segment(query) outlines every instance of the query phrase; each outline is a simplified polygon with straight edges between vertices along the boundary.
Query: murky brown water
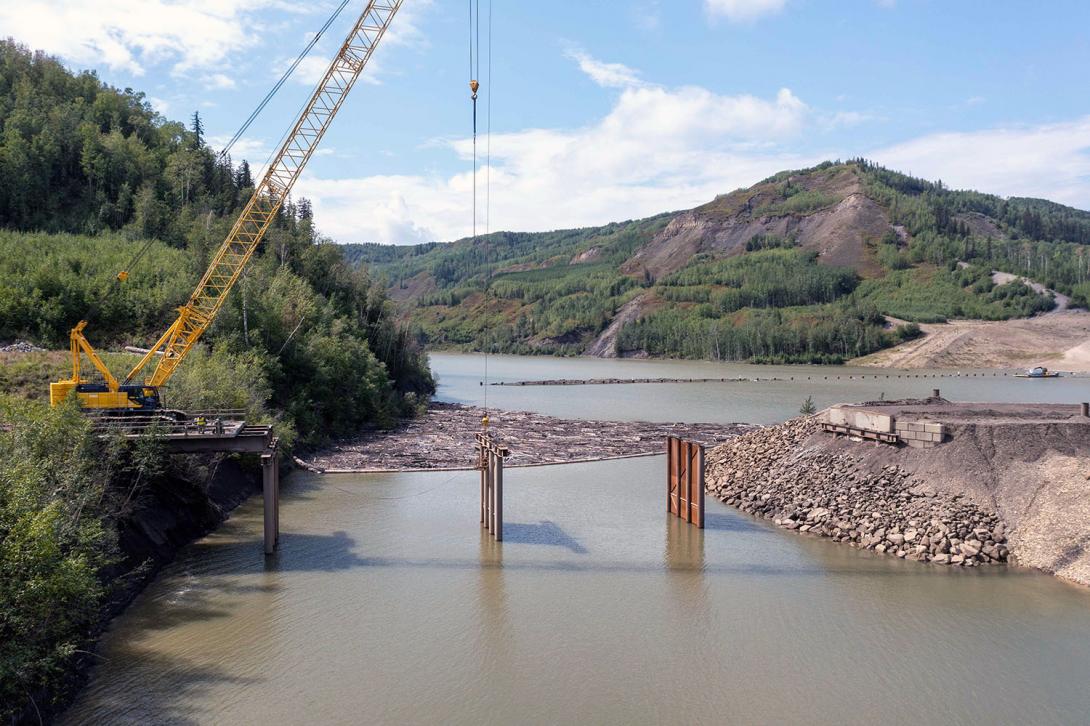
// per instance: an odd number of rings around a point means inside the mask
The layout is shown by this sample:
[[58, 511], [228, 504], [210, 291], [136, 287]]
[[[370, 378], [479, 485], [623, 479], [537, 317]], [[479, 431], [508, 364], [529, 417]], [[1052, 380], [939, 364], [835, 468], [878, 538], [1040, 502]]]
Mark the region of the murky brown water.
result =
[[[906, 562], [775, 529], [711, 501], [706, 531], [693, 530], [663, 515], [662, 460], [646, 459], [508, 471], [505, 485], [506, 542], [494, 544], [479, 532], [475, 473], [316, 477], [298, 474], [285, 481], [282, 552], [267, 561], [260, 555], [261, 502], [252, 499], [219, 531], [187, 549], [112, 627], [100, 650], [104, 659], [65, 723], [619, 723], [1086, 723], [1090, 708], [1090, 592], [1032, 572], [994, 568], [948, 570]], [[644, 410], [661, 413], [667, 394], [646, 393]], [[556, 407], [584, 405], [587, 395], [565, 390]], [[446, 395], [457, 398], [456, 372], [448, 368]]]

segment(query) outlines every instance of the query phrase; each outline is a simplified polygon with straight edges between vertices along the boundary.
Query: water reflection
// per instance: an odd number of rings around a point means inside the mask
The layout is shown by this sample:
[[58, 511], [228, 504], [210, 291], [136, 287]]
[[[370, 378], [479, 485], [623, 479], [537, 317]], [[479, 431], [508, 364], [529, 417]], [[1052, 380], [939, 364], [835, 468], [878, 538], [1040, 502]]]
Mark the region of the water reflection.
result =
[[705, 566], [704, 530], [692, 525], [673, 515], [666, 513], [666, 542], [664, 560], [666, 568], [671, 571], [694, 571], [704, 573]]

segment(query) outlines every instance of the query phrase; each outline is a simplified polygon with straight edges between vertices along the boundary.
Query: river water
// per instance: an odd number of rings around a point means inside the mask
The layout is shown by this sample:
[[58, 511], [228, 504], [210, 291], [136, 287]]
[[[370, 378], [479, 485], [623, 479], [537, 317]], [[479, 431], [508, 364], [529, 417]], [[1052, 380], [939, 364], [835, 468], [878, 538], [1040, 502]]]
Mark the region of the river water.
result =
[[[706, 531], [695, 530], [664, 515], [662, 459], [654, 458], [508, 471], [505, 480], [505, 542], [494, 543], [479, 531], [475, 472], [321, 476], [297, 473], [284, 481], [281, 552], [262, 558], [260, 498], [245, 503], [220, 530], [186, 549], [109, 629], [90, 682], [64, 723], [617, 723], [949, 723], [1084, 724], [1090, 713], [1090, 593], [1038, 573], [1014, 568], [945, 569], [907, 562], [780, 530], [710, 500]], [[818, 403], [920, 394], [937, 387], [956, 400], [1089, 400], [1090, 378], [1037, 381], [972, 377], [861, 380], [859, 369], [750, 367], [684, 363], [491, 358], [488, 378], [776, 376], [797, 379], [777, 383], [679, 384], [489, 389], [489, 405], [587, 417], [769, 422], [792, 415], [808, 394]], [[442, 399], [483, 403], [483, 360], [475, 356], [436, 355]]]

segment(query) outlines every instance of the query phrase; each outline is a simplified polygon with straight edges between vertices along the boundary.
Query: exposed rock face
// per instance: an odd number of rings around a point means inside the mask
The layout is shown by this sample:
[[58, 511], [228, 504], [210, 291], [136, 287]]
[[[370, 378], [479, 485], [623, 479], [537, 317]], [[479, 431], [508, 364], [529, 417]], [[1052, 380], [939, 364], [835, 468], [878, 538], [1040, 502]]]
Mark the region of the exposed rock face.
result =
[[759, 234], [795, 238], [802, 248], [816, 251], [822, 264], [853, 268], [865, 276], [881, 274], [880, 264], [866, 248], [893, 229], [888, 214], [881, 206], [866, 196], [855, 179], [844, 187], [831, 187], [837, 201], [827, 207], [805, 214], [788, 214], [756, 217], [743, 210], [727, 215], [717, 213], [709, 205], [677, 215], [659, 234], [624, 263], [621, 270], [627, 274], [640, 274], [646, 270], [656, 280], [683, 267], [696, 254], [709, 253], [719, 257], [745, 252], [747, 242]]
[[928, 490], [905, 468], [895, 463], [873, 468], [861, 459], [843, 451], [828, 451], [810, 439], [820, 435], [816, 418], [798, 418], [775, 427], [750, 432], [708, 452], [707, 491], [743, 511], [772, 520], [780, 527], [818, 535], [909, 560], [946, 565], [975, 566], [1006, 562], [1009, 554], [1005, 526], [995, 510], [961, 495]]
[[649, 310], [656, 307], [649, 293], [643, 293], [623, 305], [610, 323], [588, 347], [583, 355], [605, 358], [618, 358], [617, 339], [624, 326], [639, 319]]
[[597, 246], [594, 246], [572, 257], [569, 262], [570, 265], [584, 264], [598, 261], [602, 256], [602, 252], [601, 248]]

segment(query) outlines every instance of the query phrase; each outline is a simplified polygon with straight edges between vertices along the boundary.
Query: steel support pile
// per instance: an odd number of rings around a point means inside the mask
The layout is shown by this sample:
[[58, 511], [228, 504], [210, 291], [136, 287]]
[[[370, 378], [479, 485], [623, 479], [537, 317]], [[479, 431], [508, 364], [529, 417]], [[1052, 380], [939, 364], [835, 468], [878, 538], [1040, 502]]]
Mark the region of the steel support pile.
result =
[[670, 436], [667, 440], [667, 512], [672, 514], [700, 528], [704, 528], [705, 490], [705, 451], [702, 445]]
[[503, 541], [503, 461], [509, 454], [509, 450], [499, 445], [488, 432], [476, 434], [481, 495], [480, 508], [481, 525], [498, 541]]
[[271, 555], [275, 553], [279, 540], [279, 512], [280, 490], [278, 454], [278, 439], [273, 439], [270, 446], [261, 456], [261, 460], [263, 479], [263, 495], [264, 551], [265, 555]]

